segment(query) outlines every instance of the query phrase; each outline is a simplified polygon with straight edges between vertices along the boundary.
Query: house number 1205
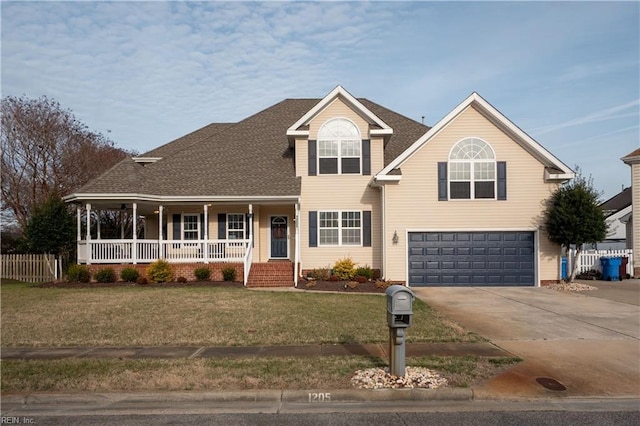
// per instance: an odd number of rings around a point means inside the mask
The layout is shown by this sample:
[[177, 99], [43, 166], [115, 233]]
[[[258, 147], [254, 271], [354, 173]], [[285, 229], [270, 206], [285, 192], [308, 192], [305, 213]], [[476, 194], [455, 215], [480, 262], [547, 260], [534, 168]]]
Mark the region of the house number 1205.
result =
[[309, 401], [310, 403], [317, 402], [329, 402], [331, 401], [331, 397], [330, 393], [309, 393]]

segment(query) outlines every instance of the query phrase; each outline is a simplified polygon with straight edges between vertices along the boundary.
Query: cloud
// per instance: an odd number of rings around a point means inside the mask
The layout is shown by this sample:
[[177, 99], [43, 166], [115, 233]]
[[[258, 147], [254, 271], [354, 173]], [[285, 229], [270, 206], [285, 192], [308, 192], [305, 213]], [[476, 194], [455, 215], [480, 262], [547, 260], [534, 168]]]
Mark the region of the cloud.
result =
[[[638, 105], [640, 105], [640, 99], [636, 99], [636, 100], [602, 110], [580, 117], [572, 119], [559, 123], [529, 130], [536, 135], [541, 135], [562, 129], [575, 126], [581, 126], [594, 123], [621, 118], [638, 117]], [[618, 113], [627, 110], [634, 110], [628, 113], [618, 114]]]

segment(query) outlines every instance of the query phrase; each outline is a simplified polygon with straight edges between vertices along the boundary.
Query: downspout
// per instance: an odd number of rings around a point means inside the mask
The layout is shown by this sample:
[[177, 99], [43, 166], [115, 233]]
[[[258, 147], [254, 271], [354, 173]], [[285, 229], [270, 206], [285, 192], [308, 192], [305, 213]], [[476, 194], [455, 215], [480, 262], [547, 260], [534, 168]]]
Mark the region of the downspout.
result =
[[385, 279], [386, 271], [387, 267], [386, 262], [387, 257], [386, 254], [387, 249], [386, 240], [386, 217], [385, 213], [386, 209], [385, 191], [385, 187], [384, 183], [381, 187], [381, 202], [382, 204], [381, 209], [382, 231], [382, 268], [381, 275], [382, 279]]
[[297, 287], [298, 283], [299, 269], [300, 245], [300, 231], [299, 233], [300, 226], [300, 222], [299, 218], [300, 214], [300, 204], [298, 200], [295, 205], [295, 214], [294, 219], [295, 233], [294, 256], [294, 287]]

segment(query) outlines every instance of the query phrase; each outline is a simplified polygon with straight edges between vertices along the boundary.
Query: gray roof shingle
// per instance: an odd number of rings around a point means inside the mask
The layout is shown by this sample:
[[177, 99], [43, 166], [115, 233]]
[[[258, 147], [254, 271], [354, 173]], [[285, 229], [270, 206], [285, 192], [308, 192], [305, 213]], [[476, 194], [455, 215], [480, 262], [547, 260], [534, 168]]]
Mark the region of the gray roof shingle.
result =
[[[140, 157], [163, 157], [158, 162], [141, 165], [128, 158], [80, 189], [76, 193], [109, 193], [114, 194], [135, 193], [162, 196], [294, 196], [300, 194], [300, 178], [296, 177], [294, 150], [290, 148], [286, 134], [287, 129], [315, 105], [321, 99], [286, 99], [237, 123], [214, 123], [148, 152]], [[365, 99], [359, 99], [362, 103], [395, 130], [385, 147], [385, 165], [407, 148], [430, 128]]]

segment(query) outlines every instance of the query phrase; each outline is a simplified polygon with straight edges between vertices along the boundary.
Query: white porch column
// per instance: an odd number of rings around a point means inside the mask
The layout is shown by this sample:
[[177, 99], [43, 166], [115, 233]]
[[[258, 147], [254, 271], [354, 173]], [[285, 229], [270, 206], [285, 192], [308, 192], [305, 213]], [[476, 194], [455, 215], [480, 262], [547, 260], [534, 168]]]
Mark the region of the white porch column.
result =
[[81, 220], [81, 207], [78, 205], [76, 209], [77, 217], [77, 241], [80, 241], [82, 238], [81, 229], [81, 225], [82, 221]]
[[297, 287], [298, 282], [299, 268], [299, 262], [300, 252], [299, 248], [300, 236], [300, 205], [298, 201], [295, 205], [294, 222], [295, 235], [294, 254], [294, 287]]
[[162, 234], [163, 226], [163, 222], [164, 206], [160, 204], [159, 209], [159, 238], [158, 257], [161, 259], [165, 258], [164, 257], [163, 242], [163, 232]]
[[204, 204], [204, 208], [203, 239], [204, 240], [203, 247], [204, 252], [203, 254], [205, 263], [209, 263], [208, 237], [208, 222], [209, 224], [208, 215], [208, 204]]
[[86, 203], [86, 233], [87, 255], [87, 265], [91, 264], [92, 253], [91, 240], [90, 217], [91, 219], [91, 205], [90, 203]]
[[133, 227], [133, 235], [132, 258], [132, 262], [133, 264], [137, 264], [137, 203], [133, 202], [133, 216], [132, 218], [133, 222], [132, 229]]
[[101, 238], [101, 223], [100, 216], [101, 210], [97, 210], [97, 239], [100, 240]]
[[250, 241], [253, 246], [253, 213], [252, 204], [249, 204], [248, 209], [249, 207], [249, 218], [250, 216], [249, 224], [249, 228], [248, 233], [249, 231]]

